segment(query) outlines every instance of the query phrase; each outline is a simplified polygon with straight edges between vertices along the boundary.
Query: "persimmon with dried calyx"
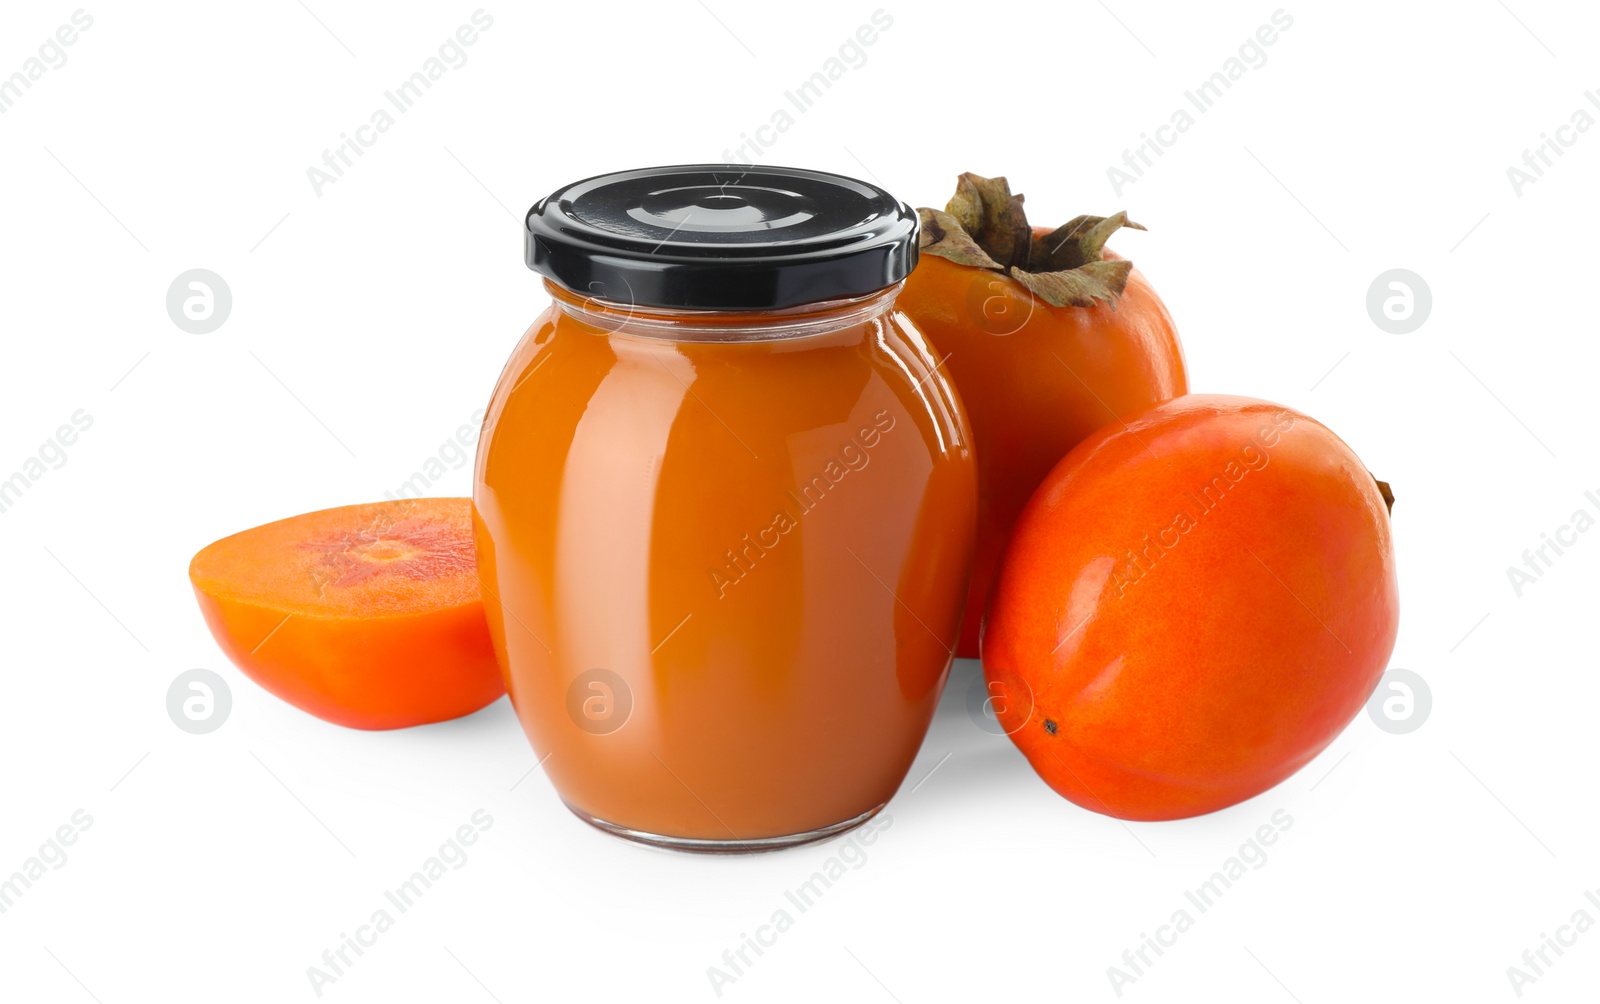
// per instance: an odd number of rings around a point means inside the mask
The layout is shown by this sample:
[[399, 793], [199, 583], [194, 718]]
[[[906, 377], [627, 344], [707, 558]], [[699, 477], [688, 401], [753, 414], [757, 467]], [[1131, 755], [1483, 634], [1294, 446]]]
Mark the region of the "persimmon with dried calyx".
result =
[[1127, 819], [1160, 820], [1199, 815], [1231, 805], [1275, 786], [1316, 756], [1360, 711], [1385, 669], [1398, 629], [1398, 591], [1389, 512], [1394, 496], [1327, 427], [1296, 411], [1248, 398], [1191, 394], [1102, 429], [1077, 446], [1045, 479], [1019, 519], [994, 591], [981, 654], [999, 720], [1042, 778], [1060, 794], [1091, 810]]
[[1030, 227], [1020, 194], [1011, 194], [1005, 178], [984, 178], [970, 173], [960, 176], [956, 193], [944, 210], [921, 209], [920, 259], [896, 303], [927, 337], [951, 376], [970, 418], [979, 473], [980, 496], [974, 567], [957, 655], [977, 656], [980, 624], [993, 576], [1015, 520], [1040, 481], [1071, 448], [1094, 431], [1187, 391], [1185, 363], [1175, 327], [1161, 299], [1132, 263], [1104, 247], [1108, 238], [1122, 227], [1144, 230], [1121, 212], [1109, 217], [1080, 216], [1055, 229]]
[[505, 693], [480, 599], [469, 498], [442, 498], [393, 501], [328, 509], [270, 523], [218, 540], [195, 555], [188, 571], [208, 627], [228, 658], [265, 689], [296, 707], [333, 723], [361, 729], [389, 729], [449, 720], [479, 710]]

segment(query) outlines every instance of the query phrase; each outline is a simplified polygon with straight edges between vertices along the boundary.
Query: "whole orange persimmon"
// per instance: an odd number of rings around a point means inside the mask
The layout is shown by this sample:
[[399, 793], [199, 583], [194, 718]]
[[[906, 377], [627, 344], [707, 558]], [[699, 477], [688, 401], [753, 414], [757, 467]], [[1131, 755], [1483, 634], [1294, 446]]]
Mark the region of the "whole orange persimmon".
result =
[[1160, 298], [1133, 264], [1105, 248], [1106, 238], [1122, 227], [1144, 229], [1121, 213], [1108, 218], [1081, 216], [1054, 230], [1028, 226], [1020, 194], [1012, 195], [1005, 179], [964, 174], [945, 211], [922, 209], [921, 257], [896, 303], [926, 336], [953, 379], [971, 422], [979, 474], [980, 496], [974, 565], [957, 655], [978, 655], [980, 623], [998, 561], [1019, 513], [1043, 477], [1071, 448], [1095, 430], [1187, 391], [1184, 360], [1174, 325]]
[[1389, 511], [1393, 496], [1329, 428], [1294, 410], [1247, 398], [1190, 394], [1090, 435], [1049, 474], [1019, 519], [993, 593], [981, 654], [1000, 721], [1043, 779], [1060, 794], [1087, 808], [1125, 819], [1165, 820], [1207, 813], [1247, 799], [1283, 781], [1324, 749], [1361, 709], [1385, 669], [1398, 629], [1398, 592]]

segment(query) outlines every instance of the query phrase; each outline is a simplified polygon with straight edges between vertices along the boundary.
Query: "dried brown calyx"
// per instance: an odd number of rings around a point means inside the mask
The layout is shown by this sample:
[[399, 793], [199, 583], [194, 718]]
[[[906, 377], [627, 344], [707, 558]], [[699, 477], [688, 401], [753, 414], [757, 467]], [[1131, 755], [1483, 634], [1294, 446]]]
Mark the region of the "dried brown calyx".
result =
[[1010, 276], [1052, 306], [1091, 306], [1098, 301], [1113, 302], [1124, 290], [1133, 265], [1127, 259], [1103, 260], [1102, 254], [1107, 238], [1121, 227], [1144, 230], [1143, 226], [1128, 220], [1125, 211], [1109, 217], [1079, 216], [1046, 234], [1035, 235], [1025, 216], [1022, 194], [1011, 194], [1006, 178], [986, 178], [968, 172], [960, 176], [956, 192], [943, 210], [919, 208], [921, 222], [920, 251], [963, 265], [999, 272]]
[[1391, 514], [1395, 500], [1391, 487], [1388, 483], [1373, 478], [1385, 503], [1387, 511]]

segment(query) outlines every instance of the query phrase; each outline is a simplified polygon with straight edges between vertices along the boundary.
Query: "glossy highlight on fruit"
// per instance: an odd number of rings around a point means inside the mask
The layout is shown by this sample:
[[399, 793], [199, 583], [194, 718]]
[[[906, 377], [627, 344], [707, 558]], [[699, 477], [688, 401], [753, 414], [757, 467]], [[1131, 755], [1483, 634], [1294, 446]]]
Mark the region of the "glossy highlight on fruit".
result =
[[229, 660], [274, 695], [324, 720], [360, 729], [388, 729], [448, 720], [480, 709], [505, 693], [479, 595], [468, 498], [402, 500], [328, 509], [266, 524], [216, 541], [194, 556], [189, 575], [206, 622]]
[[989, 179], [967, 174], [945, 211], [922, 209], [921, 257], [897, 303], [925, 335], [957, 387], [971, 424], [979, 473], [980, 497], [974, 567], [957, 655], [977, 656], [980, 624], [999, 560], [1017, 518], [1040, 481], [1071, 448], [1094, 431], [1187, 391], [1185, 364], [1173, 321], [1149, 282], [1131, 263], [1103, 246], [1119, 228], [1144, 229], [1121, 213], [1108, 217], [1081, 216], [1056, 229], [1028, 226], [1020, 195], [1011, 194], [1004, 178]]
[[1361, 709], [1387, 664], [1398, 629], [1398, 592], [1389, 513], [1392, 495], [1331, 430], [1297, 411], [1249, 398], [1190, 394], [1092, 434], [1052, 470], [1022, 514], [997, 581], [983, 639], [983, 663], [1001, 723], [1043, 779], [1060, 794], [1089, 809], [1135, 821], [1173, 819], [1220, 810], [1275, 786], [1317, 755]]

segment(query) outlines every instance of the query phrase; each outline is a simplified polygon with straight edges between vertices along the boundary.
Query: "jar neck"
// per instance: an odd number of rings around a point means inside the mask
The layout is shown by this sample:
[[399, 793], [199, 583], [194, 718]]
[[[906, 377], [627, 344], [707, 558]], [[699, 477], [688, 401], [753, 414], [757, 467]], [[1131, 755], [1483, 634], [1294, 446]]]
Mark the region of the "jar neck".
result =
[[545, 287], [562, 311], [579, 322], [602, 331], [679, 341], [764, 341], [808, 337], [862, 324], [890, 310], [905, 281], [862, 296], [815, 302], [776, 310], [707, 310], [641, 306], [579, 295], [546, 279]]

